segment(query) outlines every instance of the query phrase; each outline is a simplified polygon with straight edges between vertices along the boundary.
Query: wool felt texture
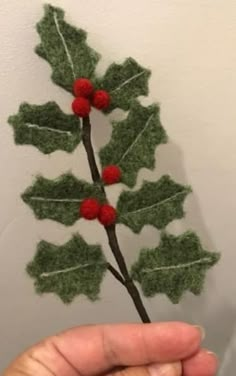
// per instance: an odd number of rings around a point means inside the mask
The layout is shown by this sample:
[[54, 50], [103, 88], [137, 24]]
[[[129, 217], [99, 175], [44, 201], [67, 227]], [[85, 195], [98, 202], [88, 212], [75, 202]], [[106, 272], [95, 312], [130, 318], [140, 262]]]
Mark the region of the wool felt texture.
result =
[[[96, 200], [100, 204], [94, 206], [98, 220], [104, 225], [111, 250], [117, 262], [119, 270], [106, 263], [100, 247], [88, 245], [77, 233], [67, 244], [59, 246], [43, 241], [39, 243], [35, 257], [26, 269], [34, 280], [37, 293], [54, 292], [67, 304], [80, 294], [84, 294], [91, 300], [97, 300], [102, 279], [107, 268], [126, 287], [143, 322], [151, 322], [132, 278], [139, 282], [146, 296], [153, 296], [157, 293], [164, 293], [176, 304], [186, 290], [198, 295], [202, 288], [206, 270], [220, 258], [218, 254], [205, 251], [195, 233], [189, 232], [177, 237], [163, 233], [160, 244], [156, 249], [143, 249], [129, 276], [125, 260], [119, 246], [114, 221], [124, 224], [137, 233], [146, 225], [152, 225], [161, 231], [173, 220], [184, 216], [183, 206], [184, 200], [191, 188], [176, 183], [168, 176], [164, 176], [157, 182], [144, 182], [139, 190], [121, 192], [116, 209], [108, 204], [103, 184], [111, 184], [120, 181], [130, 187], [134, 187], [140, 168], [154, 169], [155, 163], [155, 150], [158, 145], [167, 142], [167, 137], [160, 121], [159, 105], [154, 104], [148, 107], [143, 106], [136, 100], [140, 96], [148, 94], [148, 82], [151, 72], [140, 65], [132, 58], [128, 58], [121, 64], [112, 63], [108, 68], [103, 77], [97, 77], [95, 71], [100, 55], [87, 45], [86, 39], [87, 33], [70, 25], [64, 20], [64, 10], [46, 4], [44, 17], [36, 26], [41, 41], [35, 51], [52, 66], [52, 81], [76, 96], [88, 97], [89, 103], [103, 110], [105, 115], [117, 108], [129, 111], [125, 120], [113, 123], [112, 139], [99, 153], [102, 169], [102, 182], [97, 166], [91, 139], [91, 126], [89, 118], [83, 120], [83, 136], [80, 127], [80, 121], [77, 115], [65, 115], [56, 103], [50, 102], [40, 106], [25, 104], [21, 105], [18, 114], [10, 117], [8, 122], [13, 126], [16, 144], [32, 144], [45, 154], [58, 150], [72, 152], [78, 145], [82, 137], [94, 183], [90, 184], [67, 173], [53, 180], [38, 176], [32, 186], [23, 193], [22, 198], [32, 209], [37, 219], [51, 219], [68, 226], [74, 224], [81, 216], [85, 217], [81, 205], [88, 199]], [[96, 93], [104, 91], [109, 95], [100, 97], [97, 104], [90, 92]], [[78, 79], [84, 79], [82, 87], [83, 95], [79, 91]], [[88, 116], [88, 110], [79, 116]]]
[[97, 85], [102, 89], [107, 91], [111, 97], [111, 103], [107, 110], [104, 111], [109, 114], [113, 109], [118, 108], [125, 110], [129, 110], [133, 100], [138, 97], [142, 95], [148, 95], [148, 80], [150, 76], [151, 72], [140, 65], [132, 58], [127, 58], [123, 64], [119, 64], [113, 63], [107, 70], [103, 78], [97, 81]]
[[92, 105], [99, 110], [107, 109], [109, 107], [111, 99], [109, 93], [103, 90], [96, 90], [92, 98]]
[[118, 216], [118, 222], [124, 224], [130, 228], [136, 233], [139, 233], [144, 225], [152, 225], [158, 229], [164, 229], [172, 220], [181, 218], [184, 216], [183, 205], [184, 199], [191, 190], [190, 188], [176, 183], [167, 175], [166, 175], [156, 182], [151, 182], [145, 181], [140, 189], [132, 192], [124, 191], [120, 195], [117, 206]]
[[119, 167], [115, 165], [109, 165], [104, 168], [102, 172], [102, 179], [105, 184], [109, 185], [117, 183], [120, 181], [122, 173]]
[[159, 107], [155, 104], [148, 107], [144, 107], [139, 102], [134, 101], [131, 106], [130, 110], [126, 119], [119, 122], [113, 122], [113, 129], [111, 139], [107, 145], [100, 150], [99, 154], [102, 166], [104, 167], [108, 165], [116, 165], [121, 169], [122, 173], [121, 181], [130, 187], [135, 185], [138, 173], [140, 169], [145, 167], [152, 170], [155, 166], [155, 150], [158, 145], [167, 142], [167, 136], [160, 122]]
[[32, 145], [38, 148], [43, 153], [48, 154], [58, 150], [63, 150], [67, 152], [73, 152], [81, 140], [81, 135], [80, 120], [74, 116], [64, 114], [55, 102], [49, 102], [43, 105], [32, 105], [25, 103], [21, 105], [17, 114], [9, 117], [8, 122], [12, 125], [14, 132], [15, 143], [23, 145]]
[[74, 95], [78, 97], [89, 97], [93, 95], [94, 89], [93, 85], [91, 81], [85, 78], [79, 78], [74, 82], [73, 89]]
[[28, 264], [27, 269], [28, 274], [35, 280], [35, 286], [37, 293], [54, 293], [59, 296], [64, 303], [70, 303], [78, 295], [83, 294], [93, 301], [99, 298], [100, 286], [107, 268], [107, 264], [101, 249], [100, 245], [88, 245], [80, 235], [76, 234], [65, 245], [59, 246], [43, 241], [38, 244], [37, 251], [33, 261]]
[[116, 210], [115, 208], [108, 204], [103, 204], [105, 205], [102, 205], [99, 211], [98, 218], [101, 224], [107, 227], [108, 226], [113, 225], [111, 224], [115, 223], [117, 215]]
[[78, 116], [83, 118], [88, 116], [91, 110], [91, 108], [90, 103], [88, 99], [83, 97], [78, 97], [74, 99], [72, 103], [72, 109], [74, 113]]
[[174, 236], [169, 234], [163, 233], [161, 238], [160, 245], [154, 249], [143, 249], [140, 253], [139, 260], [132, 266], [132, 277], [141, 284], [144, 295], [148, 297], [152, 297], [156, 294], [166, 294], [173, 303], [178, 303], [184, 292], [188, 290], [198, 296], [202, 290], [206, 271], [219, 260], [219, 254], [209, 252], [204, 250], [197, 235], [192, 232], [187, 232], [179, 236]]
[[102, 193], [100, 185], [90, 184], [82, 180], [77, 179], [71, 174], [65, 174], [54, 180], [49, 180], [39, 175], [33, 185], [24, 192], [22, 196], [24, 202], [28, 204], [34, 212], [35, 216], [39, 219], [50, 219], [61, 223], [68, 226], [73, 224], [82, 216], [79, 209], [81, 204], [84, 199], [93, 197], [103, 204], [104, 200], [104, 197]]
[[73, 93], [73, 85], [75, 80], [79, 78], [89, 78], [96, 84], [97, 88], [107, 91], [111, 96], [111, 105], [103, 111], [110, 112], [116, 108], [128, 110], [133, 99], [139, 96], [148, 94], [148, 80], [150, 76], [150, 71], [142, 67], [132, 58], [127, 59], [123, 64], [112, 64], [108, 69], [104, 76], [100, 78], [96, 77], [95, 72], [96, 66], [100, 58], [100, 54], [88, 46], [86, 42], [87, 34], [84, 30], [73, 27], [64, 20], [64, 10], [50, 5], [45, 5], [45, 14], [43, 18], [37, 25], [37, 30], [42, 42], [36, 48], [36, 53], [50, 64], [52, 68], [52, 80], [58, 85]]
[[83, 200], [80, 206], [80, 216], [88, 220], [93, 220], [97, 218], [99, 214], [100, 208], [100, 204], [97, 199], [91, 198], [90, 198]]
[[45, 14], [42, 20], [37, 25], [37, 30], [42, 42], [36, 47], [36, 52], [39, 56], [48, 61], [52, 68], [52, 80], [58, 85], [71, 92], [73, 91], [73, 83], [78, 78], [92, 78], [97, 64], [100, 58], [100, 55], [88, 46], [86, 42], [87, 34], [84, 30], [73, 27], [64, 20], [64, 10], [46, 4], [45, 9]]

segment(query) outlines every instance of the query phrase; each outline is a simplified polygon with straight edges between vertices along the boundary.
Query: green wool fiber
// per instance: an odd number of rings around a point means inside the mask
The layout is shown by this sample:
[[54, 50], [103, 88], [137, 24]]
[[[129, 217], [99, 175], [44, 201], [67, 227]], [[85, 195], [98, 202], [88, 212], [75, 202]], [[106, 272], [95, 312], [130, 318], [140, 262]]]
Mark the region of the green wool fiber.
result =
[[[206, 273], [219, 259], [219, 254], [204, 250], [197, 235], [193, 232], [187, 232], [179, 236], [170, 235], [164, 230], [169, 223], [184, 216], [184, 202], [191, 189], [174, 181], [168, 174], [153, 182], [144, 181], [139, 189], [122, 191], [115, 209], [109, 201], [105, 185], [120, 182], [131, 188], [135, 187], [140, 169], [145, 168], [151, 170], [155, 169], [155, 153], [158, 146], [167, 142], [167, 136], [160, 119], [160, 109], [158, 104], [142, 106], [138, 98], [149, 94], [148, 82], [151, 74], [150, 70], [143, 67], [130, 57], [120, 64], [112, 63], [101, 78], [95, 74], [100, 55], [88, 45], [86, 32], [67, 23], [63, 10], [51, 5], [45, 5], [43, 18], [36, 24], [40, 42], [36, 49], [36, 53], [50, 64], [52, 72], [51, 79], [58, 85], [72, 94], [68, 112], [75, 111], [71, 115], [63, 113], [59, 106], [52, 101], [42, 105], [21, 104], [17, 114], [9, 117], [9, 122], [13, 129], [16, 144], [25, 145], [32, 145], [45, 154], [57, 151], [73, 152], [82, 140], [84, 146], [93, 183], [89, 183], [74, 176], [70, 173], [64, 174], [55, 179], [48, 179], [39, 175], [30, 187], [22, 194], [22, 198], [39, 220], [49, 219], [71, 227], [79, 218], [98, 220], [98, 224], [105, 227], [105, 231], [111, 251], [117, 262], [114, 266], [106, 262], [100, 245], [89, 245], [79, 234], [75, 234], [68, 242], [62, 245], [52, 244], [43, 240], [38, 244], [36, 254], [27, 267], [27, 272], [33, 279], [36, 290], [39, 294], [54, 293], [65, 303], [70, 303], [81, 294], [93, 301], [99, 298], [100, 288], [104, 276], [107, 269], [129, 294], [143, 322], [151, 322], [134, 280], [139, 282], [145, 296], [152, 297], [158, 294], [164, 294], [174, 303], [178, 303], [185, 292], [189, 291], [198, 296], [202, 290]], [[129, 274], [125, 259], [120, 249], [116, 231], [116, 224], [126, 225], [135, 233], [140, 233], [144, 226], [150, 225], [162, 231], [159, 245], [152, 249], [142, 249]], [[110, 141], [98, 152], [103, 171], [99, 171], [91, 139], [94, 128], [100, 126], [91, 121], [89, 116], [92, 105], [107, 115], [117, 108], [127, 112], [124, 119], [112, 123], [112, 132]], [[83, 117], [83, 125], [79, 116]]]
[[37, 54], [49, 62], [52, 68], [52, 80], [58, 85], [71, 92], [72, 92], [73, 84], [76, 79], [81, 77], [92, 78], [98, 61], [100, 60], [100, 55], [88, 46], [86, 42], [87, 35], [85, 31], [74, 27], [65, 22], [64, 17], [64, 12], [62, 9], [54, 7], [50, 5], [46, 5], [44, 18], [37, 24], [37, 30], [41, 39], [41, 43], [36, 49]]
[[205, 251], [202, 247], [199, 239], [195, 233], [191, 232], [187, 232], [179, 236], [175, 236], [163, 233], [159, 247], [152, 249], [143, 249], [140, 254], [138, 261], [132, 266], [132, 277], [141, 284], [144, 295], [148, 297], [152, 297], [159, 293], [166, 294], [173, 303], [178, 303], [184, 292], [188, 290], [198, 296], [201, 292], [203, 287], [206, 271], [216, 263], [219, 259], [219, 254]]
[[159, 111], [159, 107], [155, 104], [148, 107], [143, 107], [139, 102], [134, 101], [131, 106], [130, 110], [126, 119], [119, 122], [114, 122], [113, 126], [113, 130], [110, 142], [100, 150], [99, 156], [103, 167], [112, 164], [119, 166], [122, 172], [122, 182], [130, 187], [135, 185], [138, 173], [141, 168], [153, 169], [155, 166], [155, 150], [158, 145], [167, 142], [167, 136], [160, 122]]
[[140, 232], [144, 225], [152, 225], [158, 229], [163, 229], [173, 220], [184, 216], [183, 206], [184, 199], [191, 190], [190, 188], [176, 183], [167, 175], [156, 182], [149, 182], [145, 181], [140, 189], [132, 192], [124, 191], [120, 195], [117, 206], [118, 216], [118, 222], [124, 224], [132, 229], [136, 233]]
[[36, 179], [35, 183], [24, 192], [22, 196], [23, 200], [31, 207], [38, 219], [51, 219], [68, 226], [73, 224], [80, 218], [80, 214], [79, 210], [81, 202], [86, 198], [91, 198], [89, 197], [97, 198], [101, 203], [105, 200], [100, 185], [92, 184], [79, 180], [70, 174], [65, 174], [54, 180], [50, 180], [40, 176]]
[[111, 97], [111, 106], [104, 112], [110, 112], [116, 108], [120, 108], [124, 110], [129, 110], [133, 100], [134, 99], [142, 95], [148, 95], [148, 81], [151, 74], [149, 70], [144, 68], [137, 63], [134, 59], [128, 57], [123, 64], [119, 64], [113, 63], [108, 69], [103, 78], [98, 81], [98, 86], [104, 90], [108, 91]]
[[72, 239], [62, 246], [57, 246], [42, 240], [38, 245], [36, 254], [32, 262], [28, 264], [27, 271], [30, 276], [35, 279], [35, 284], [36, 290], [39, 294], [46, 293], [55, 293], [61, 298], [64, 303], [70, 303], [77, 295], [84, 294], [91, 300], [97, 300], [100, 290], [100, 286], [105, 272], [107, 268], [107, 264], [102, 252], [101, 247], [97, 245], [88, 245], [77, 233]]
[[80, 119], [72, 115], [68, 115], [64, 114], [55, 102], [49, 102], [43, 105], [32, 105], [24, 103], [20, 106], [18, 114], [9, 117], [9, 122], [13, 127], [14, 131], [15, 143], [22, 145], [32, 145], [36, 147], [45, 154], [51, 153], [57, 150], [63, 150], [67, 152], [73, 152], [81, 140], [81, 136]]

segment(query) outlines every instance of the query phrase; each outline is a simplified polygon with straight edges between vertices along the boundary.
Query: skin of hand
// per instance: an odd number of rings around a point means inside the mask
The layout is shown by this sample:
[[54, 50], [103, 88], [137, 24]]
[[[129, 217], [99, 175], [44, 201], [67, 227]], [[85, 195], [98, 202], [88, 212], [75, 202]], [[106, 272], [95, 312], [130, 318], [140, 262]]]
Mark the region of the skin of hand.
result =
[[203, 332], [200, 327], [180, 322], [164, 322], [166, 323], [99, 325], [83, 326], [68, 330], [60, 334], [46, 339], [28, 350], [16, 359], [1, 376], [98, 376], [104, 375], [111, 376], [214, 376], [217, 368], [217, 360], [214, 354], [201, 348], [201, 342], [203, 338]]

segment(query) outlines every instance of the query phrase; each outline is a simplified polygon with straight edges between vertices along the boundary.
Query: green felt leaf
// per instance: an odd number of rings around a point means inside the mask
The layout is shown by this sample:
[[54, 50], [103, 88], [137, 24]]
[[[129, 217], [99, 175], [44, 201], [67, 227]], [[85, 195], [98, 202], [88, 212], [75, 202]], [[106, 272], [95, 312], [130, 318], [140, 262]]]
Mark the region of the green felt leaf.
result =
[[71, 225], [79, 219], [79, 208], [82, 200], [91, 197], [96, 198], [102, 202], [104, 201], [103, 194], [99, 185], [91, 184], [81, 180], [76, 179], [72, 174], [65, 174], [54, 180], [49, 180], [40, 176], [36, 179], [35, 183], [24, 192], [22, 196], [23, 200], [31, 207], [38, 219], [51, 219], [59, 222], [65, 225]]
[[46, 293], [55, 293], [61, 298], [64, 303], [70, 303], [77, 295], [84, 294], [91, 300], [97, 300], [100, 290], [100, 286], [105, 272], [107, 268], [107, 264], [102, 252], [101, 247], [97, 245], [88, 245], [77, 233], [72, 239], [62, 246], [58, 246], [42, 240], [38, 245], [36, 254], [32, 262], [28, 264], [27, 271], [30, 276], [35, 279], [35, 286], [36, 290], [39, 294]]
[[29, 144], [35, 146], [43, 153], [48, 154], [58, 150], [63, 150], [67, 152], [72, 152], [80, 142], [81, 138], [81, 131], [79, 118], [73, 115], [68, 115], [64, 114], [55, 102], [49, 102], [43, 105], [32, 105], [24, 103], [20, 106], [18, 114], [13, 116], [10, 116], [8, 121], [13, 127], [15, 140], [16, 144], [25, 145]]
[[68, 24], [64, 19], [64, 12], [62, 9], [54, 7], [50, 5], [45, 5], [45, 14], [42, 20], [37, 25], [37, 30], [41, 39], [41, 44], [36, 49], [37, 54], [48, 61], [52, 68], [52, 80], [58, 85], [71, 92], [72, 91], [73, 83], [76, 78], [83, 77], [92, 78], [98, 61], [100, 57], [99, 54], [89, 47], [86, 42], [87, 33], [82, 29], [78, 29]]
[[150, 76], [151, 72], [141, 66], [132, 58], [127, 58], [123, 64], [117, 64], [113, 63], [108, 69], [104, 76], [98, 84], [101, 88], [109, 92], [111, 96], [111, 104], [106, 112], [110, 112], [116, 108], [120, 108], [124, 110], [129, 110], [133, 100], [139, 96], [144, 95], [148, 95], [148, 80]]
[[184, 213], [183, 206], [184, 199], [191, 190], [190, 188], [176, 183], [168, 176], [166, 175], [156, 182], [149, 182], [145, 181], [140, 189], [132, 192], [124, 191], [120, 195], [117, 206], [118, 216], [118, 222], [124, 224], [132, 229], [136, 233], [140, 232], [144, 225], [152, 225], [159, 229], [165, 228], [172, 220], [183, 217]]
[[140, 254], [138, 261], [132, 266], [132, 277], [141, 284], [142, 289], [145, 296], [151, 297], [158, 293], [166, 294], [173, 303], [178, 303], [184, 292], [188, 290], [194, 294], [199, 295], [203, 287], [206, 271], [216, 263], [220, 257], [218, 253], [213, 253], [205, 251], [202, 247], [199, 239], [195, 233], [191, 232], [187, 232], [180, 236], [175, 236], [163, 233], [160, 244], [156, 249], [143, 249]]
[[110, 142], [106, 146], [101, 149], [99, 154], [102, 166], [104, 167], [111, 164], [114, 164], [120, 167], [122, 171], [122, 182], [131, 187], [135, 185], [138, 173], [140, 169], [145, 167], [152, 170], [155, 166], [155, 150], [158, 145], [167, 141], [167, 136], [160, 122], [159, 111], [159, 107], [155, 104], [148, 107], [143, 107], [139, 102], [135, 101], [132, 104], [130, 111], [126, 119], [122, 121], [113, 123], [113, 130]]

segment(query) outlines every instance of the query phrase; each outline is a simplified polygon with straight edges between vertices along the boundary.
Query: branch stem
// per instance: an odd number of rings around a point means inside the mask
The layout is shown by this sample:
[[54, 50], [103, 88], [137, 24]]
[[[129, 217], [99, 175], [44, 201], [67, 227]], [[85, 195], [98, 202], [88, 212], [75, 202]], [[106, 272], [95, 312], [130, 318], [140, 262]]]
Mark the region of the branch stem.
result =
[[109, 270], [114, 277], [122, 284], [125, 286], [125, 281], [120, 273], [108, 262], [107, 265], [108, 270]]
[[[108, 268], [115, 278], [121, 283], [125, 286], [132, 300], [141, 319], [145, 323], [151, 322], [143, 303], [139, 292], [130, 275], [123, 255], [120, 248], [117, 237], [116, 232], [116, 225], [114, 224], [108, 227], [104, 227], [107, 234], [108, 239], [110, 248], [117, 263], [120, 271], [120, 274], [112, 265], [108, 264]], [[98, 183], [101, 182], [101, 178], [96, 161], [92, 144], [91, 139], [91, 125], [90, 118], [86, 116], [83, 120], [82, 139], [84, 147], [86, 151], [92, 178], [94, 183]], [[101, 188], [105, 198], [108, 202], [105, 190], [101, 183]]]
[[92, 178], [94, 183], [99, 183], [101, 179], [100, 176], [96, 161], [92, 144], [91, 139], [91, 124], [90, 119], [91, 118], [87, 117], [83, 119], [82, 139], [82, 140], [86, 151], [89, 165]]

